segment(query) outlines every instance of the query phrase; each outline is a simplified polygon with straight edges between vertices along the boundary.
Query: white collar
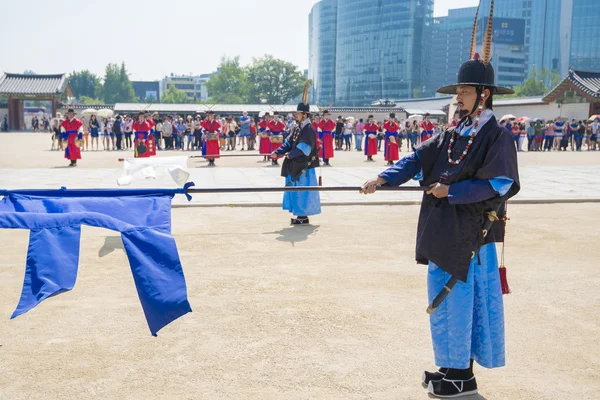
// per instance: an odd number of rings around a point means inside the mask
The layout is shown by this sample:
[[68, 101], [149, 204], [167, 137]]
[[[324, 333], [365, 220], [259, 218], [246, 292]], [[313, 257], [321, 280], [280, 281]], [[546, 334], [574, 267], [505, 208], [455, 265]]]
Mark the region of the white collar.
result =
[[310, 119], [308, 118], [304, 120], [302, 124], [301, 129], [302, 129], [306, 126], [311, 123]]
[[[470, 134], [473, 126], [473, 121], [470, 117], [466, 118], [457, 126], [456, 130], [460, 136], [466, 136]], [[476, 135], [480, 132], [483, 127], [494, 115], [493, 111], [490, 109], [485, 109], [481, 114], [479, 120], [478, 129]]]

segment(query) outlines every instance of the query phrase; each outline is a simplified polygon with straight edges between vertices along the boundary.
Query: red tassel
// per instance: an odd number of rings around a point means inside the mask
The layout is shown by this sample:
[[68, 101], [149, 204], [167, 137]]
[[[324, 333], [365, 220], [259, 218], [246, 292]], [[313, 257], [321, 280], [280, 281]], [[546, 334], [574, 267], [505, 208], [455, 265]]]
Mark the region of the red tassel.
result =
[[504, 265], [501, 265], [499, 268], [500, 277], [502, 292], [503, 296], [504, 294], [508, 294], [510, 293], [510, 289], [507, 280], [507, 274], [506, 269]]
[[322, 184], [322, 176], [319, 176], [318, 181], [318, 186], [320, 186], [321, 188]]

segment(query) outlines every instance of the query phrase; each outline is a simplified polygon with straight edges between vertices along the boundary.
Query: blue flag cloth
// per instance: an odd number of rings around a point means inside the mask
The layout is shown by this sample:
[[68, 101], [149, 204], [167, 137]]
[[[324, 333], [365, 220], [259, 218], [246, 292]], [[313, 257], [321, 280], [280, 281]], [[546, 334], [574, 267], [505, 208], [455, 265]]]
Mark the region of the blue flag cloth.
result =
[[120, 232], [140, 300], [152, 335], [156, 336], [158, 331], [171, 322], [191, 311], [187, 296], [186, 284], [175, 241], [171, 233], [171, 200], [176, 193], [184, 193], [191, 184], [182, 189], [86, 190], [28, 190], [0, 191], [3, 198], [0, 202], [0, 228], [30, 230], [30, 236], [23, 289], [19, 303], [11, 318], [15, 318], [30, 310], [47, 298], [74, 289], [78, 269], [81, 225], [105, 228]]

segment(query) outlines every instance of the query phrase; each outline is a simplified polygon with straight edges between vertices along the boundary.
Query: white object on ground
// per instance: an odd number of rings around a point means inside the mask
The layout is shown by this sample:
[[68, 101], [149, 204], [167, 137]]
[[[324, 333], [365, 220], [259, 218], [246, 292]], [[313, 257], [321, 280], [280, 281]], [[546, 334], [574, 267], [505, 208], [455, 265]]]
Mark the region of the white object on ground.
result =
[[177, 157], [161, 157], [139, 158], [128, 158], [123, 161], [123, 175], [117, 179], [118, 186], [130, 185], [134, 179], [156, 179], [157, 174], [157, 170], [167, 170], [171, 177], [179, 186], [183, 186], [189, 178], [190, 173], [187, 168], [188, 156], [181, 156]]

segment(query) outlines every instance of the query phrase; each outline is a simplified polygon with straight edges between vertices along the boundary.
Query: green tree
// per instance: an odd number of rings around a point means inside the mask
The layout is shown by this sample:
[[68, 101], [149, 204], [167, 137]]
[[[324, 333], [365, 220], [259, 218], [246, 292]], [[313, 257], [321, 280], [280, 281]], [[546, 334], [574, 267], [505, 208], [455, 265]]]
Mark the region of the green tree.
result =
[[84, 70], [77, 72], [75, 71], [68, 75], [69, 83], [74, 93], [77, 98], [84, 96], [91, 98], [96, 97], [96, 89], [100, 82], [99, 78], [88, 70]]
[[178, 89], [173, 85], [171, 84], [167, 90], [163, 94], [161, 97], [161, 103], [170, 104], [186, 104], [190, 102], [189, 98], [186, 93]]
[[131, 82], [129, 79], [124, 63], [122, 63], [120, 67], [118, 64], [108, 64], [106, 68], [102, 90], [102, 95], [106, 104], [113, 104], [119, 102], [135, 102], [135, 97]]
[[135, 102], [136, 97], [132, 85], [132, 83], [129, 78], [124, 62], [122, 62], [119, 73], [120, 88], [119, 93], [118, 102]]
[[248, 98], [248, 79], [247, 70], [240, 65], [239, 56], [230, 59], [223, 57], [217, 71], [206, 83], [207, 90], [209, 94], [210, 99], [213, 103], [234, 104], [242, 104], [247, 102]]
[[104, 103], [102, 99], [85, 96], [81, 96], [78, 98], [79, 102], [79, 103], [87, 105], [95, 105], [102, 104]]
[[120, 70], [118, 65], [110, 63], [106, 66], [102, 92], [105, 104], [113, 104], [117, 102], [119, 95], [120, 87], [119, 89], [120, 81]]
[[303, 73], [293, 64], [266, 54], [266, 56], [253, 60], [253, 64], [249, 67], [247, 73], [249, 85], [249, 101], [253, 103], [284, 104], [298, 96], [302, 93], [306, 79]]
[[531, 69], [528, 79], [522, 85], [518, 85], [513, 88], [515, 94], [511, 97], [525, 97], [540, 96], [544, 94], [547, 90], [543, 80], [538, 77], [538, 74], [544, 73], [544, 70], [540, 73], [535, 69]]

